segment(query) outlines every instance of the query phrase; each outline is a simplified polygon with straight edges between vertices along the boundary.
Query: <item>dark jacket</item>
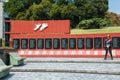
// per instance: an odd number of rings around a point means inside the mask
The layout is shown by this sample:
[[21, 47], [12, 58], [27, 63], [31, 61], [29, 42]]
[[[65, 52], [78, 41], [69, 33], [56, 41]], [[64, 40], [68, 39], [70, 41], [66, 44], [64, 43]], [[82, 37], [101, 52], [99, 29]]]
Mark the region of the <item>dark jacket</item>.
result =
[[106, 39], [105, 42], [105, 47], [108, 48], [112, 47], [112, 40], [110, 39]]

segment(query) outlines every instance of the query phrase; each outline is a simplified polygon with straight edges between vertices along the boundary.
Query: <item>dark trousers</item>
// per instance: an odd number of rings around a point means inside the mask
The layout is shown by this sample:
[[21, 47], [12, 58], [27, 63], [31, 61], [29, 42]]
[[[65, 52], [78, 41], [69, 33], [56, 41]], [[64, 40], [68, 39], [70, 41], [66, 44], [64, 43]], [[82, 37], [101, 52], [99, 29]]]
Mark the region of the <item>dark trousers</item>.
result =
[[111, 58], [112, 59], [113, 59], [112, 52], [112, 48], [111, 47], [107, 48], [107, 46], [105, 49], [106, 53], [105, 54], [105, 58], [104, 59], [108, 58], [107, 57], [108, 51], [109, 51]]

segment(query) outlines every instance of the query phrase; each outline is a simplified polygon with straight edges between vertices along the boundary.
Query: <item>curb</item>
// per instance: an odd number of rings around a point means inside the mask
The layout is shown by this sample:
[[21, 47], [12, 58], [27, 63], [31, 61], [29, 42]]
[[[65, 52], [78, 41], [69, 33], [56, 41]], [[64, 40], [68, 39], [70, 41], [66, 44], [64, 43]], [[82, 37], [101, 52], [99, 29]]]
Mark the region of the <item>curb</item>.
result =
[[56, 60], [52, 61], [54, 60], [44, 61], [40, 60], [42, 61], [35, 60], [37, 61], [34, 61], [30, 60], [32, 61], [28, 60], [23, 62], [28, 63], [105, 63], [112, 64], [110, 63], [115, 64], [120, 64], [120, 61], [115, 60], [117, 61], [111, 60], [107, 60], [95, 61], [96, 60], [92, 61], [94, 60], [84, 61], [86, 60], [80, 61], [72, 61], [68, 60], [70, 61], [64, 61], [58, 60], [54, 61]]
[[96, 70], [86, 70], [88, 69], [82, 70], [78, 70], [70, 69], [72, 70], [62, 69], [12, 69], [9, 71], [14, 72], [59, 72], [72, 73], [83, 73], [96, 74], [102, 74], [115, 75], [120, 75], [120, 71], [106, 71], [104, 70], [105, 71], [98, 70], [100, 71]]

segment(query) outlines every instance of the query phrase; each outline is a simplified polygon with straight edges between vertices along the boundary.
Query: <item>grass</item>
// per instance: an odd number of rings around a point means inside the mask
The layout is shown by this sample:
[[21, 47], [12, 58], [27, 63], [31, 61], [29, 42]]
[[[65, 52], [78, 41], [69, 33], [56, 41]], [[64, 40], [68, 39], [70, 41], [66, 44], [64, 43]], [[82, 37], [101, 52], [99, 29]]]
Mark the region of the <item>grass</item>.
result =
[[87, 30], [79, 29], [71, 29], [71, 34], [94, 34], [107, 33], [120, 33], [120, 27], [104, 27], [106, 28], [98, 29], [85, 29]]
[[0, 47], [0, 49], [14, 49], [11, 47]]

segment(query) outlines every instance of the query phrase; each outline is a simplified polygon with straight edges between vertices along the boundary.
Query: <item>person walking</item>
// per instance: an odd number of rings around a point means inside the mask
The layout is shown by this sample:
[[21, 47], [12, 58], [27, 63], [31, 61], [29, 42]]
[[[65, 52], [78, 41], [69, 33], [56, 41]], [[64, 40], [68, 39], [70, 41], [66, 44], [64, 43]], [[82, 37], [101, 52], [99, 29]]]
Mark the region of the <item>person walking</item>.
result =
[[108, 34], [105, 40], [105, 55], [104, 60], [106, 60], [108, 52], [109, 51], [111, 58], [111, 60], [113, 60], [112, 51], [112, 40], [110, 38], [110, 34]]

